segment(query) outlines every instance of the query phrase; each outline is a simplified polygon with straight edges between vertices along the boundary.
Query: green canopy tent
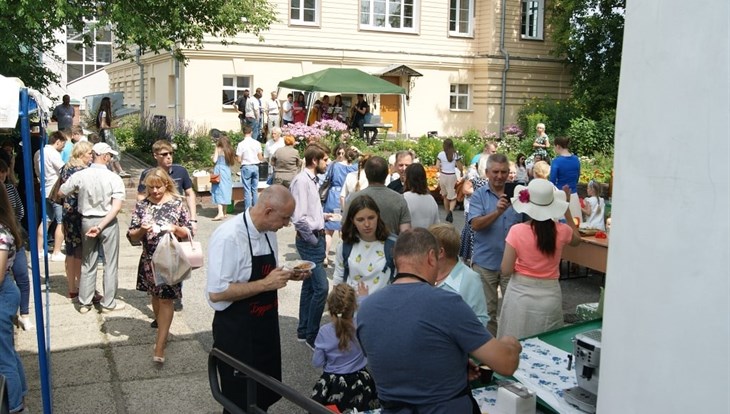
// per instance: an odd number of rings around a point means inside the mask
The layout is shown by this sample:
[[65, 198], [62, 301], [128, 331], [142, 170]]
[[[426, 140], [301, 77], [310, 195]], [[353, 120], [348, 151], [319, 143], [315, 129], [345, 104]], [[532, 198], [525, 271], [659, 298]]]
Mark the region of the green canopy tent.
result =
[[375, 76], [366, 73], [358, 69], [342, 68], [329, 68], [279, 82], [278, 87], [297, 91], [310, 92], [307, 118], [315, 96], [314, 92], [320, 93], [357, 94], [374, 94], [401, 95], [401, 105], [404, 123], [406, 126], [404, 105], [406, 92], [404, 88]]

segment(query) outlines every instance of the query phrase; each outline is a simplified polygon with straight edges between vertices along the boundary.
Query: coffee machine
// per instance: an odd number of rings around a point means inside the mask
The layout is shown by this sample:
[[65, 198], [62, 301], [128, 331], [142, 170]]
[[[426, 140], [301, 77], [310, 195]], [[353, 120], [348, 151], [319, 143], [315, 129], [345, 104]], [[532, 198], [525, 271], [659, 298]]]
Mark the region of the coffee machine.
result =
[[575, 369], [577, 382], [578, 386], [564, 390], [564, 397], [567, 402], [585, 412], [590, 413], [596, 413], [597, 398], [600, 369], [601, 337], [601, 329], [597, 329], [578, 334], [573, 340], [573, 351], [575, 359]]

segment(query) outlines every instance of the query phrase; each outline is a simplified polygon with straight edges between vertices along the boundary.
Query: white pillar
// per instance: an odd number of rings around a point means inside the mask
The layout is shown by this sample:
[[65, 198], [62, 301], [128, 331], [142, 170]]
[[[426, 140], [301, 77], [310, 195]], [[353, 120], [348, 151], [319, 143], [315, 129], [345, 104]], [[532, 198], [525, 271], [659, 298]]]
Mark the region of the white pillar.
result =
[[607, 279], [598, 413], [730, 413], [730, 365], [730, 243], [730, 195], [730, 133], [729, 0], [643, 0], [628, 2], [617, 116], [613, 214]]

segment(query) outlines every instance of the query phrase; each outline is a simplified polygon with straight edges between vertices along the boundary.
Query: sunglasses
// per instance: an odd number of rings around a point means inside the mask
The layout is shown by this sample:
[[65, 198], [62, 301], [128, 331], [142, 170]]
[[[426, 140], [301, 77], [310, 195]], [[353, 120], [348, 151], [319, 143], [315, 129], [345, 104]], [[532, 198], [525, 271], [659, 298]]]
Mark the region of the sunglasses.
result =
[[173, 152], [162, 152], [157, 154], [162, 157], [167, 157], [168, 155], [171, 156], [173, 155]]

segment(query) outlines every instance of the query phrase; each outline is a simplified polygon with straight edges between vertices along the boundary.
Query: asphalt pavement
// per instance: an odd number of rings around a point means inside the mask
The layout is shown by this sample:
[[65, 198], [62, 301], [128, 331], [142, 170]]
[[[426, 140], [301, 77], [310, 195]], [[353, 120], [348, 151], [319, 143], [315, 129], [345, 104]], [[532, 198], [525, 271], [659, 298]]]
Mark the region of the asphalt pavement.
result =
[[[50, 331], [50, 353], [53, 411], [59, 413], [220, 413], [222, 408], [211, 396], [207, 371], [207, 356], [213, 344], [211, 326], [214, 312], [205, 301], [206, 267], [194, 271], [192, 278], [184, 283], [183, 296], [184, 310], [175, 313], [164, 366], [158, 368], [152, 361], [155, 330], [150, 327], [153, 314], [148, 296], [134, 288], [141, 248], [132, 246], [122, 236], [120, 248], [118, 297], [128, 304], [125, 309], [105, 314], [94, 311], [82, 315], [66, 296], [67, 284], [62, 262], [49, 262], [49, 289], [42, 292], [44, 303], [48, 305], [46, 325]], [[312, 352], [302, 343], [296, 341], [300, 286], [300, 282], [291, 282], [279, 292], [279, 306], [284, 383], [307, 395], [321, 372], [311, 366]], [[42, 409], [36, 332], [16, 330], [16, 345], [24, 364], [29, 387], [26, 403], [29, 413], [41, 413]], [[566, 321], [573, 321], [576, 303], [597, 302], [602, 278], [596, 276], [561, 281]], [[127, 200], [119, 217], [121, 234], [126, 233], [135, 198], [137, 178], [146, 165], [130, 157], [122, 157], [123, 168], [132, 174], [132, 178], [124, 180], [127, 186]], [[198, 200], [198, 239], [206, 249], [209, 237], [220, 222], [211, 221], [217, 209], [206, 197]], [[299, 259], [294, 244], [294, 229], [291, 225], [278, 232], [280, 264]], [[286, 401], [281, 401], [269, 409], [270, 413], [296, 413], [304, 411]], [[460, 231], [464, 223], [463, 211], [454, 213], [454, 224]], [[101, 291], [102, 266], [96, 283]], [[236, 214], [241, 214], [243, 207], [241, 202], [236, 207]], [[31, 317], [36, 315], [31, 303]], [[332, 252], [338, 240], [335, 235]], [[446, 215], [441, 207], [442, 220]], [[323, 324], [329, 320], [325, 314]]]

